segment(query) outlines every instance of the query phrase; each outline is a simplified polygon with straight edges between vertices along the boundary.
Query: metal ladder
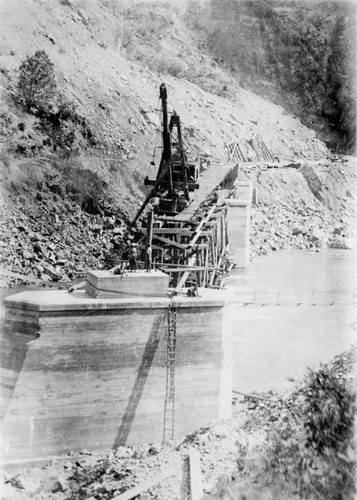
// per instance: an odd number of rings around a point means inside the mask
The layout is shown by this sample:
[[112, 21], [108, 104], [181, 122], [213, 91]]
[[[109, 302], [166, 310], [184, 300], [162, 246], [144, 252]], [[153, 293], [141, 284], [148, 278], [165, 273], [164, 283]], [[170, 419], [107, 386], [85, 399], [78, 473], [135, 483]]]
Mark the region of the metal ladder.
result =
[[174, 433], [175, 401], [175, 373], [176, 351], [176, 325], [177, 307], [172, 298], [171, 300], [168, 312], [168, 325], [167, 348], [166, 373], [166, 393], [164, 411], [164, 420], [163, 441], [166, 442], [174, 439]]

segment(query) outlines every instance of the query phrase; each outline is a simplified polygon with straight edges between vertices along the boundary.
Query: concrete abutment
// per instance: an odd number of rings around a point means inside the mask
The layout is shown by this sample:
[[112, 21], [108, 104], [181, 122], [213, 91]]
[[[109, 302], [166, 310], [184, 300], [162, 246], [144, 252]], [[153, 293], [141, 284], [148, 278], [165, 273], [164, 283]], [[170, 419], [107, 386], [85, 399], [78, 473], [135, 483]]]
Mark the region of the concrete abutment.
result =
[[[6, 299], [7, 334], [4, 339], [3, 382], [10, 386], [3, 402], [3, 458], [5, 462], [57, 455], [73, 450], [107, 450], [119, 446], [161, 441], [163, 437], [163, 427], [167, 358], [167, 337], [169, 297], [142, 297], [94, 299], [84, 292], [43, 291], [20, 293]], [[177, 334], [175, 368], [175, 437], [180, 437], [218, 418], [229, 418], [231, 409], [231, 340], [230, 324], [224, 321], [224, 312], [230, 300], [225, 293], [204, 289], [200, 297], [174, 297], [177, 310]]]

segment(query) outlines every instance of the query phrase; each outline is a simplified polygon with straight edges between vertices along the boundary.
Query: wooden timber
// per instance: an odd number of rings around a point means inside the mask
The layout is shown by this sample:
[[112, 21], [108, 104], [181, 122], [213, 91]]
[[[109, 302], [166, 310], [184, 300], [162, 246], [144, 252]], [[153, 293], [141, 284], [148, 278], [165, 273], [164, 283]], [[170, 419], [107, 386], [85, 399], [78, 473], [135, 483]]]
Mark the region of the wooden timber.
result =
[[169, 268], [162, 267], [162, 270], [166, 272], [167, 273], [175, 273], [189, 271], [210, 271], [214, 270], [214, 268], [206, 266], [193, 266], [191, 267], [187, 266], [183, 266], [181, 267], [176, 267], [178, 268], [172, 267], [167, 267]]
[[[227, 206], [216, 204], [207, 209], [202, 207], [201, 211], [196, 215], [202, 219], [194, 225], [196, 229], [192, 229], [191, 222], [184, 223], [180, 221], [175, 224], [172, 219], [166, 224], [164, 218], [155, 219], [155, 224], [164, 224], [164, 227], [154, 227], [152, 231], [153, 245], [153, 266], [170, 274], [170, 286], [175, 288], [178, 293], [185, 287], [187, 282], [189, 286], [196, 285], [200, 287], [211, 287], [215, 285], [219, 287], [222, 277], [228, 270], [227, 251], [228, 246], [227, 223]], [[141, 251], [145, 250], [144, 245], [139, 245]]]
[[223, 183], [227, 180], [228, 183], [231, 177], [232, 176], [236, 176], [236, 172], [238, 167], [237, 164], [232, 163], [228, 164], [211, 164], [200, 176], [198, 181], [200, 187], [195, 193], [195, 197], [188, 206], [188, 207], [178, 214], [174, 219], [188, 222], [196, 213], [202, 204], [207, 198], [211, 194]]
[[166, 215], [162, 213], [156, 215], [154, 210], [149, 211], [146, 228], [141, 229], [142, 237], [136, 240], [139, 253], [139, 262], [141, 267], [150, 240], [152, 263], [153, 268], [165, 269], [170, 275], [170, 287], [175, 288], [179, 291], [184, 288], [187, 280], [189, 286], [196, 285], [200, 287], [215, 285], [219, 286], [222, 275], [228, 268], [226, 258], [228, 241], [226, 224], [227, 220], [227, 207], [224, 201], [237, 176], [238, 164], [228, 163], [226, 164], [212, 164], [201, 173], [198, 179], [199, 189], [194, 192], [194, 197], [186, 208], [175, 216], [171, 214]]
[[153, 228], [153, 237], [158, 234], [177, 234], [182, 235], [191, 236], [195, 235], [196, 231], [197, 230], [193, 231], [187, 228], [177, 227], [173, 228], [173, 227], [170, 228], [167, 227], [163, 228]]
[[[209, 211], [205, 218], [203, 219], [202, 220], [196, 230], [196, 233], [190, 243], [192, 245], [196, 242], [201, 235], [202, 229], [204, 226], [205, 222], [209, 220], [212, 216], [216, 208], [215, 204]], [[185, 271], [179, 282], [176, 288], [180, 291], [184, 285], [187, 279], [189, 271]], [[191, 266], [196, 262], [196, 255], [192, 255], [188, 261], [188, 265]]]
[[[135, 487], [130, 489], [123, 493], [118, 496], [114, 496], [112, 500], [131, 500], [133, 499], [157, 484], [167, 479], [173, 475], [173, 471], [168, 470], [161, 473], [156, 476], [152, 479], [147, 480]], [[90, 500], [89, 498], [85, 500]]]
[[190, 481], [190, 488], [191, 500], [202, 500], [203, 496], [203, 489], [202, 478], [199, 453], [197, 449], [189, 445], [189, 459]]

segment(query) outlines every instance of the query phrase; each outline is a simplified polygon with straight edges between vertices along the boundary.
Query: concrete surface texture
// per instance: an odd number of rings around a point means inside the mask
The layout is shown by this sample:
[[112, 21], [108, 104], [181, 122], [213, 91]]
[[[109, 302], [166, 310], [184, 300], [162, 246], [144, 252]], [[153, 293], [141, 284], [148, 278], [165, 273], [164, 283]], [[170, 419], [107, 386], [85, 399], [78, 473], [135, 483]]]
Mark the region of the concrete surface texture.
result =
[[231, 260], [234, 262], [237, 268], [244, 268], [249, 265], [250, 257], [250, 215], [252, 199], [252, 184], [250, 181], [246, 182], [235, 181], [233, 189], [233, 197], [226, 200], [228, 207], [227, 225], [229, 241], [229, 252]]
[[244, 268], [249, 265], [250, 251], [250, 200], [242, 201], [234, 199], [229, 199], [225, 202], [228, 204], [228, 220], [227, 224], [228, 228], [229, 246], [229, 257], [235, 264], [237, 268]]
[[87, 271], [86, 288], [87, 294], [94, 298], [115, 297], [130, 297], [134, 296], [139, 297], [166, 297], [169, 286], [169, 275], [159, 271], [151, 271], [150, 273], [138, 270], [132, 273], [128, 270], [124, 271], [124, 275], [116, 275], [107, 270]]
[[[7, 315], [7, 332], [3, 341], [3, 383], [8, 386], [2, 405], [5, 412], [3, 435], [3, 460], [7, 461], [60, 454], [72, 450], [100, 450], [145, 442], [161, 441], [163, 434], [163, 426], [167, 363], [168, 298], [92, 299], [83, 292], [72, 294], [63, 291], [22, 292], [6, 299]], [[229, 417], [231, 397], [231, 344], [230, 323], [223, 323], [223, 313], [227, 300], [226, 294], [208, 290], [202, 297], [174, 299], [177, 309], [175, 376], [175, 437], [182, 436], [207, 423], [220, 417]]]

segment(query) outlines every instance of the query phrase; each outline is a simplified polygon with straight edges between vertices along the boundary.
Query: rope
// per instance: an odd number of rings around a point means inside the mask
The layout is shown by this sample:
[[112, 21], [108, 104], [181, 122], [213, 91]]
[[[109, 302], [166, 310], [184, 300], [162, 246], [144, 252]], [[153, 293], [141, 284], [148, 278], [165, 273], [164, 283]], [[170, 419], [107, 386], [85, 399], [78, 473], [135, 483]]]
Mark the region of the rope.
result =
[[[152, 163], [155, 163], [155, 158], [157, 146], [158, 137], [158, 133], [156, 133], [154, 148], [153, 154], [152, 157]], [[153, 165], [151, 163], [147, 171], [147, 175], [149, 178], [151, 174], [153, 169]], [[160, 98], [158, 98], [157, 104], [155, 109], [157, 109], [160, 101]], [[161, 123], [161, 120], [160, 121]]]

